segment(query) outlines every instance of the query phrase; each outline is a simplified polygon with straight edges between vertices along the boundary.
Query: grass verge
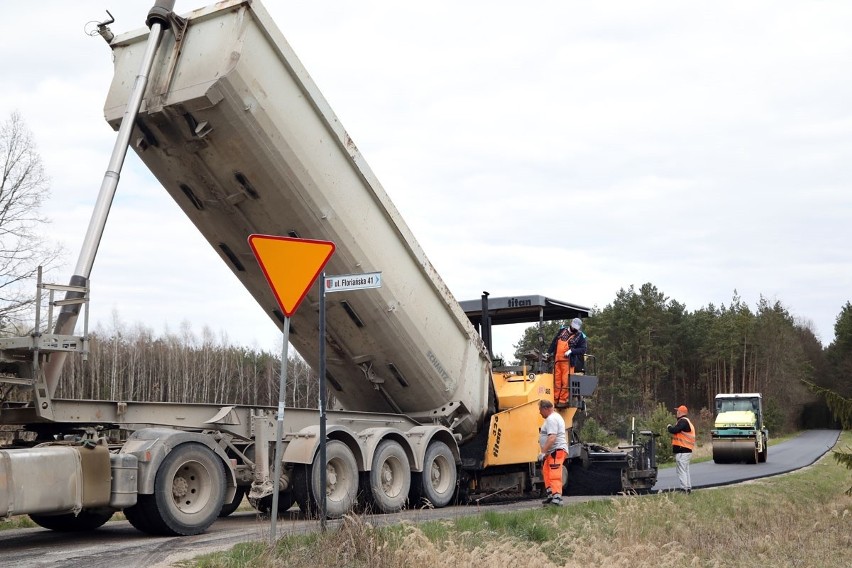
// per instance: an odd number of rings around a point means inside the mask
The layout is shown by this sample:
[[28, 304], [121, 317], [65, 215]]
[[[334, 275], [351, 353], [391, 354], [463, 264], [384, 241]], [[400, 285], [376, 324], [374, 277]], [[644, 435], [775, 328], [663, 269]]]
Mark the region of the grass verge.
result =
[[[601, 566], [636, 568], [696, 566], [717, 567], [790, 566], [809, 568], [845, 568], [852, 565], [852, 497], [843, 493], [849, 485], [849, 470], [828, 456], [802, 471], [728, 487], [695, 491], [692, 495], [670, 493], [639, 497], [624, 497], [574, 504], [558, 509], [537, 509], [504, 513], [491, 512], [452, 520], [379, 527], [372, 526], [369, 517], [348, 516], [339, 529], [323, 534], [283, 537], [274, 549], [263, 543], [246, 543], [226, 552], [207, 555], [180, 564], [185, 568], [323, 567], [330, 566], [361, 568], [442, 568], [496, 566], [578, 567]], [[843, 432], [839, 445], [852, 446], [852, 432]]]

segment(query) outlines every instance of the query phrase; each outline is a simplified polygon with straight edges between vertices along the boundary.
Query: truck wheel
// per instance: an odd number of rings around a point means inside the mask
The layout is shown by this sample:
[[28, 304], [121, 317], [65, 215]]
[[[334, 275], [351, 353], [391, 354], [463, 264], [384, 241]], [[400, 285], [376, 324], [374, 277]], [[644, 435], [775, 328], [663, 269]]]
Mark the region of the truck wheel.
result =
[[106, 523], [113, 515], [113, 511], [109, 510], [104, 512], [98, 511], [82, 510], [77, 516], [71, 513], [58, 515], [52, 515], [30, 514], [29, 516], [33, 522], [44, 528], [59, 532], [84, 532], [94, 530]]
[[[354, 456], [348, 446], [342, 442], [335, 440], [327, 442], [326, 453], [326, 514], [328, 518], [339, 518], [351, 510], [355, 504], [358, 493], [359, 478], [357, 463]], [[294, 490], [295, 498], [305, 516], [310, 517], [316, 516], [319, 510], [317, 496], [321, 495], [320, 478], [319, 451], [310, 466], [297, 465], [294, 469]]]
[[199, 534], [208, 528], [216, 519], [223, 506], [225, 486], [225, 476], [223, 464], [217, 456], [204, 445], [196, 443], [186, 443], [173, 448], [160, 465], [156, 475], [153, 495], [138, 495], [137, 504], [125, 510], [125, 515], [134, 527], [149, 534], [185, 536]]
[[238, 509], [246, 493], [246, 487], [237, 485], [233, 500], [229, 503], [224, 503], [218, 515], [219, 518], [227, 517]]
[[373, 457], [371, 470], [369, 476], [371, 494], [373, 502], [381, 512], [386, 513], [398, 512], [404, 507], [408, 497], [411, 484], [411, 472], [408, 457], [400, 444], [393, 440], [385, 440], [379, 444]]
[[457, 471], [454, 457], [450, 449], [443, 441], [433, 441], [428, 447], [424, 457], [424, 465], [422, 474], [418, 474], [414, 483], [413, 502], [418, 503], [425, 500], [434, 508], [440, 508], [450, 504], [455, 491], [457, 480]]

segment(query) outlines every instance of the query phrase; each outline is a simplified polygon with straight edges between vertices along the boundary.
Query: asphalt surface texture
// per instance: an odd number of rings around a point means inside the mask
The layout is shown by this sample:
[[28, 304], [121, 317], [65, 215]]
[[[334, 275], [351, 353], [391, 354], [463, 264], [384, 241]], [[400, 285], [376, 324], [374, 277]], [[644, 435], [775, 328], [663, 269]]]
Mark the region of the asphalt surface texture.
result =
[[[704, 488], [727, 485], [744, 481], [786, 473], [811, 465], [835, 445], [840, 435], [840, 431], [828, 430], [808, 430], [792, 439], [768, 447], [767, 462], [754, 464], [731, 463], [727, 464], [717, 464], [712, 461], [691, 464], [690, 473], [693, 489]], [[667, 491], [680, 487], [675, 468], [659, 469], [657, 482], [654, 488], [657, 491]]]

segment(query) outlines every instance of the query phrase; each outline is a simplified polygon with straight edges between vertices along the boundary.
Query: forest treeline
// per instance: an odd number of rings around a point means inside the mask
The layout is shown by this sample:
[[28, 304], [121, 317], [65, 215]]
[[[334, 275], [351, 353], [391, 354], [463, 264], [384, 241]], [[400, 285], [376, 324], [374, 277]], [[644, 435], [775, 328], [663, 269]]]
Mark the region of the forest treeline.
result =
[[[111, 330], [97, 329], [90, 334], [89, 351], [85, 361], [80, 353], [68, 358], [56, 394], [57, 398], [258, 405], [276, 407], [279, 399], [280, 369], [280, 353], [232, 345], [224, 336], [216, 337], [209, 328], [204, 328], [200, 336], [195, 335], [188, 324], [184, 324], [180, 333], [167, 333], [157, 337], [150, 329], [140, 325], [129, 327], [114, 323]], [[317, 408], [319, 399], [317, 376], [306, 362], [297, 356], [288, 360], [285, 402], [290, 407]]]
[[[661, 403], [667, 408], [686, 403], [695, 415], [712, 413], [712, 399], [719, 392], [763, 392], [768, 421], [774, 431], [830, 425], [832, 420], [823, 400], [802, 383], [803, 379], [847, 397], [852, 394], [849, 377], [852, 372], [852, 303], [842, 307], [835, 327], [835, 340], [825, 349], [806, 323], [798, 322], [781, 303], [762, 299], [752, 309], [735, 294], [730, 303], [691, 311], [650, 284], [620, 290], [613, 301], [584, 322], [600, 383], [598, 391], [587, 403], [592, 417], [609, 430], [624, 436], [632, 417], [650, 417]], [[157, 335], [142, 325], [128, 327], [116, 322], [110, 330], [98, 329], [90, 336], [90, 352], [85, 362], [79, 355], [69, 359], [56, 395], [63, 398], [222, 403], [277, 406], [280, 375], [280, 354], [235, 345], [206, 328], [197, 336], [186, 323], [180, 332]], [[296, 355], [289, 360], [285, 398], [287, 406], [315, 408], [318, 404], [318, 380], [311, 366]], [[538, 326], [530, 326], [515, 345], [517, 357], [538, 345]], [[561, 322], [551, 322], [545, 325], [543, 336], [548, 343]]]
[[[649, 417], [660, 403], [668, 409], [680, 404], [688, 405], [695, 416], [712, 414], [714, 396], [719, 393], [761, 392], [771, 429], [777, 432], [802, 427], [828, 426], [832, 421], [823, 399], [808, 389], [802, 380], [809, 381], [847, 397], [851, 395], [852, 349], [852, 305], [848, 302], [841, 308], [835, 327], [835, 340], [825, 349], [807, 323], [797, 321], [780, 301], [771, 302], [762, 297], [753, 309], [744, 303], [735, 292], [730, 303], [691, 311], [647, 282], [639, 288], [620, 289], [614, 300], [585, 321], [585, 331], [589, 338], [589, 353], [593, 354], [600, 383], [598, 391], [589, 403], [592, 416], [613, 431], [624, 433], [631, 417]], [[536, 346], [538, 339], [538, 327], [530, 327], [516, 346], [515, 357]], [[559, 322], [550, 322], [543, 333], [548, 342], [558, 328]]]

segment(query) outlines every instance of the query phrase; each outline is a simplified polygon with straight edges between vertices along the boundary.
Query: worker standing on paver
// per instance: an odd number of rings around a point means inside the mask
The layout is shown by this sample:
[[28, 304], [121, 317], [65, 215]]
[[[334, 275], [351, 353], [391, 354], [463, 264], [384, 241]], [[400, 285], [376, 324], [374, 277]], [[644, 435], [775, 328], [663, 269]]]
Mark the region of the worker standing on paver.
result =
[[563, 408], [568, 406], [569, 394], [569, 378], [571, 370], [569, 338], [572, 336], [568, 326], [562, 325], [552, 341], [548, 352], [548, 356], [554, 356], [554, 401], [557, 408]]

